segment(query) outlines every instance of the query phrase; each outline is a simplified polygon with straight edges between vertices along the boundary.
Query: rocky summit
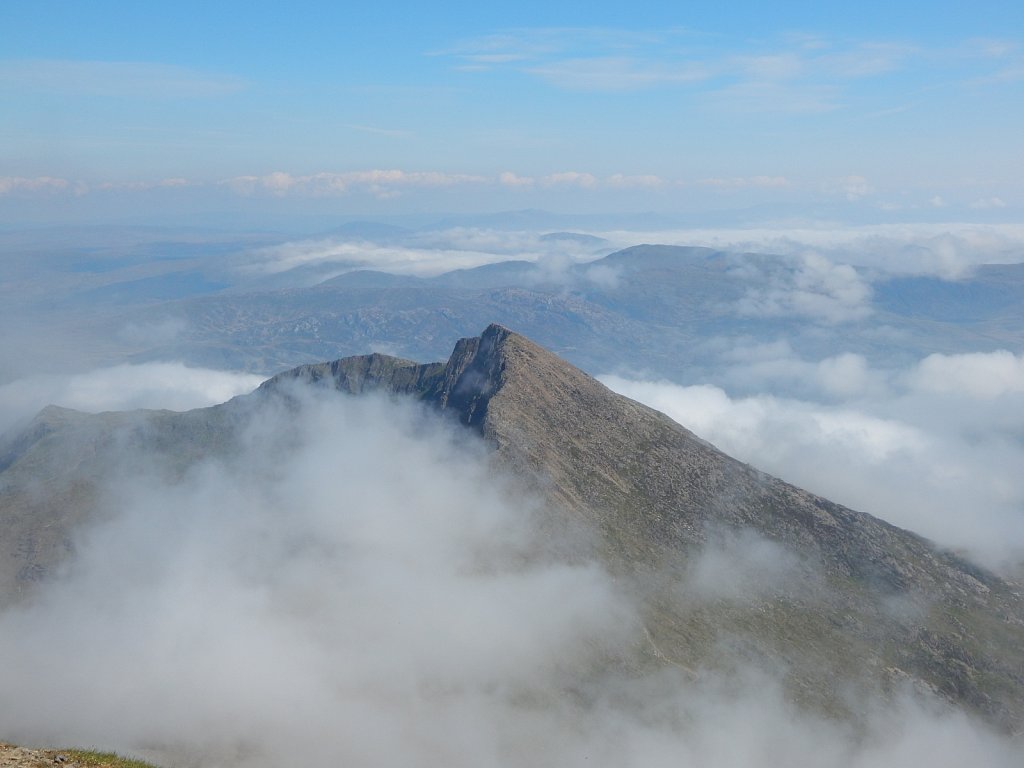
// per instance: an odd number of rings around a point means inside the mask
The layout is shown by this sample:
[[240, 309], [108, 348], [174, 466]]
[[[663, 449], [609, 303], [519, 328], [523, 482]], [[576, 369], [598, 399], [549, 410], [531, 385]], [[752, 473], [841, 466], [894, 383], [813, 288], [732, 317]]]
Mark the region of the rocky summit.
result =
[[672, 665], [689, 675], [759, 664], [782, 672], [786, 689], [798, 704], [841, 717], [857, 718], [866, 692], [933, 694], [1008, 733], [1024, 730], [1024, 603], [1020, 587], [910, 532], [817, 496], [731, 458], [663, 414], [614, 393], [582, 371], [507, 328], [492, 324], [478, 337], [459, 340], [448, 362], [423, 364], [379, 354], [301, 366], [266, 381], [256, 392], [216, 407], [179, 414], [168, 412], [87, 415], [51, 408], [0, 448], [0, 523], [13, 534], [1, 541], [0, 586], [8, 602], [68, 554], [67, 531], [89, 515], [90, 481], [106, 445], [138, 442], [140, 447], [165, 453], [181, 467], [209, 452], [228, 450], [242, 415], [305, 384], [355, 395], [375, 391], [415, 399], [479, 433], [492, 448], [491, 461], [541, 497], [551, 518], [594, 532], [586, 557], [596, 557], [630, 590], [641, 610], [647, 643], [637, 654], [640, 667]]

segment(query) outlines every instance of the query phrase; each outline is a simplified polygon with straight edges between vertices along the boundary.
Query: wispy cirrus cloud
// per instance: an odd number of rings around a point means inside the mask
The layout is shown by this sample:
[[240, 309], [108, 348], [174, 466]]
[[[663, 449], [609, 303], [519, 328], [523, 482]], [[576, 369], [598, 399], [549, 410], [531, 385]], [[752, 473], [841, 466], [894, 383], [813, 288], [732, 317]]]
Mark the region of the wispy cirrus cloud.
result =
[[824, 67], [835, 75], [847, 78], [873, 77], [893, 72], [905, 66], [911, 58], [919, 54], [921, 50], [916, 46], [907, 44], [880, 42], [868, 42], [856, 46], [848, 50], [823, 55], [816, 60], [816, 65]]
[[432, 51], [429, 55], [454, 57], [463, 63], [490, 66], [520, 62], [534, 62], [568, 53], [575, 56], [593, 56], [647, 49], [687, 37], [689, 33], [681, 28], [658, 30], [631, 30], [595, 27], [535, 27], [512, 29], [459, 41], [443, 50]]
[[744, 115], [758, 113], [770, 114], [809, 115], [831, 112], [841, 108], [840, 89], [834, 85], [829, 85], [795, 81], [781, 81], [752, 79], [737, 82], [707, 92], [701, 95], [703, 107], [720, 112]]
[[[516, 66], [541, 77], [579, 69], [586, 72], [607, 68], [616, 73], [630, 71], [637, 76], [632, 83], [637, 86], [673, 82], [694, 82], [714, 77], [760, 80], [790, 79], [811, 74], [848, 78], [878, 75], [898, 69], [922, 49], [912, 44], [886, 41], [847, 42], [820, 37], [786, 35], [754, 46], [739, 41], [733, 46], [709, 47], [699, 33], [681, 28], [653, 31], [565, 28], [516, 29], [465, 41], [432, 55], [447, 56], [482, 69]], [[580, 83], [574, 78], [552, 80], [571, 87]]]
[[383, 128], [376, 126], [356, 124], [346, 124], [344, 127], [358, 132], [395, 138], [403, 138], [415, 135], [412, 131], [401, 129], [397, 129]]
[[64, 60], [60, 59], [25, 59], [0, 61], [0, 91], [37, 92], [83, 96], [120, 97], [155, 99], [214, 98], [244, 90], [247, 81], [234, 75], [208, 72], [184, 66], [145, 62]]
[[1011, 39], [988, 38], [972, 38], [961, 45], [955, 53], [960, 60], [979, 62], [982, 67], [981, 71], [975, 73], [968, 81], [972, 86], [994, 86], [1017, 83], [1024, 79], [1024, 54], [1020, 43]]
[[512, 30], [463, 41], [431, 55], [450, 57], [455, 69], [482, 73], [512, 71], [527, 75], [563, 91], [606, 92], [672, 89], [693, 94], [705, 108], [735, 112], [758, 112], [782, 114], [814, 114], [850, 108], [857, 100], [844, 98], [862, 81], [892, 77], [909, 70], [924, 78], [947, 83], [951, 76], [991, 83], [1012, 82], [1024, 76], [1016, 43], [1003, 40], [970, 40], [941, 50], [909, 40], [873, 39], [851, 40], [811, 34], [784, 34], [760, 41], [740, 40], [710, 43], [701, 33], [682, 28], [644, 31], [606, 29], [540, 28]]
[[680, 44], [691, 35], [683, 29], [644, 31], [597, 28], [535, 28], [513, 30], [462, 41], [446, 50], [433, 54], [454, 59], [458, 70], [488, 71], [512, 68], [537, 78], [557, 88], [582, 91], [625, 91], [699, 82], [714, 74], [703, 61], [684, 55], [664, 56], [664, 48]]
[[569, 90], [598, 91], [632, 90], [666, 85], [694, 83], [708, 79], [712, 73], [707, 67], [699, 62], [682, 62], [666, 64], [658, 64], [624, 56], [599, 57], [567, 59], [528, 68], [527, 72], [555, 86]]
[[743, 74], [755, 81], [774, 81], [792, 79], [806, 73], [806, 57], [795, 51], [781, 51], [758, 55], [737, 57], [730, 62], [729, 69]]
[[1015, 41], [1008, 39], [985, 37], [975, 37], [966, 41], [963, 47], [966, 55], [975, 56], [982, 56], [995, 59], [1000, 59], [1015, 56], [1020, 50], [1020, 45]]

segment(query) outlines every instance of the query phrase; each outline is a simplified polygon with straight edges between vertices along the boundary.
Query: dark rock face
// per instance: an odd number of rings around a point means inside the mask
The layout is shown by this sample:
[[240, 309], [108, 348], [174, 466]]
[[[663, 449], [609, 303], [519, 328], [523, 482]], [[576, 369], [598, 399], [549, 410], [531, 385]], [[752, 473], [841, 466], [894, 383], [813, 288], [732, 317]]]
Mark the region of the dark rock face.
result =
[[[940, 549], [914, 534], [806, 492], [729, 457], [662, 414], [616, 394], [586, 374], [506, 328], [492, 324], [480, 337], [459, 340], [448, 362], [422, 364], [378, 354], [302, 366], [268, 380], [254, 394], [221, 406], [186, 413], [108, 414], [92, 417], [64, 412], [44, 412], [25, 434], [0, 451], [8, 466], [0, 475], [0, 521], [30, 538], [38, 531], [62, 531], [74, 523], [37, 504], [26, 514], [17, 479], [71, 445], [85, 464], [115, 427], [124, 431], [132, 419], [146, 419], [145, 441], [185, 462], [207, 450], [229, 450], [237, 415], [304, 382], [354, 395], [375, 390], [420, 400], [478, 432], [493, 446], [493, 463], [512, 472], [547, 500], [550, 510], [598, 532], [592, 552], [637, 595], [650, 645], [642, 654], [645, 665], [671, 664], [689, 670], [762, 662], [786, 670], [786, 685], [797, 702], [842, 716], [857, 716], [856, 689], [894, 690], [904, 684], [934, 692], [1005, 730], [1019, 733], [1024, 725], [1024, 604], [1020, 587]], [[39, 577], [60, 553], [58, 542], [47, 540], [49, 549], [20, 554], [4, 542], [3, 563]], [[710, 586], [694, 576], [711, 553], [718, 558]], [[786, 578], [769, 578], [779, 563], [786, 564]], [[3, 589], [9, 590], [16, 574], [3, 571]]]
[[397, 394], [415, 396], [455, 415], [465, 424], [482, 427], [490, 398], [501, 386], [502, 347], [510, 332], [498, 326], [491, 326], [481, 337], [460, 339], [447, 364], [437, 363], [420, 365], [410, 361], [378, 354], [346, 358], [335, 362], [302, 366], [268, 380], [259, 389], [265, 393], [275, 391], [284, 381], [297, 380], [332, 386], [341, 391], [356, 394], [372, 390], [382, 390]]

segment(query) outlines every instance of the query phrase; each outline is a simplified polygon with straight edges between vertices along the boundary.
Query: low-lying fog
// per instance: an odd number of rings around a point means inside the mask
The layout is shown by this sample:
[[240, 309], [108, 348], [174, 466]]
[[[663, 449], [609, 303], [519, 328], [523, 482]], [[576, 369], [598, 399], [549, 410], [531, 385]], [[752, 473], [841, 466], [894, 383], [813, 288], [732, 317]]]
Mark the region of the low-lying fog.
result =
[[[330, 396], [306, 400], [300, 412], [268, 408], [248, 424], [242, 454], [199, 463], [180, 482], [168, 483], [159, 471], [120, 477], [103, 490], [109, 520], [76, 534], [77, 559], [30, 603], [0, 615], [0, 720], [5, 738], [25, 743], [89, 745], [147, 755], [167, 765], [275, 766], [326, 763], [346, 765], [697, 766], [905, 766], [1019, 765], [1019, 747], [962, 717], [907, 697], [888, 704], [865, 702], [868, 723], [862, 730], [797, 710], [786, 701], [777, 682], [782, 670], [750, 669], [729, 676], [703, 671], [696, 680], [676, 669], [640, 674], [630, 664], [648, 640], [625, 588], [595, 561], [563, 558], [581, 532], [539, 530], [540, 507], [488, 464], [483, 442], [407, 403]], [[786, 553], [749, 541], [750, 565], [785, 579]], [[714, 552], [706, 567], [694, 568], [695, 588], [714, 590]]]
[[[670, 382], [617, 375], [599, 377], [613, 390], [657, 408], [731, 455], [814, 492], [932, 538], [941, 545], [963, 551], [991, 568], [1013, 569], [1024, 563], [1024, 483], [1020, 482], [1024, 458], [1024, 356], [1006, 351], [957, 355], [932, 354], [908, 369], [874, 369], [859, 355], [846, 354], [817, 361], [802, 360], [783, 344], [736, 350], [732, 365], [719, 373], [719, 384], [681, 386]], [[788, 394], [730, 395], [726, 387], [780, 391]]]

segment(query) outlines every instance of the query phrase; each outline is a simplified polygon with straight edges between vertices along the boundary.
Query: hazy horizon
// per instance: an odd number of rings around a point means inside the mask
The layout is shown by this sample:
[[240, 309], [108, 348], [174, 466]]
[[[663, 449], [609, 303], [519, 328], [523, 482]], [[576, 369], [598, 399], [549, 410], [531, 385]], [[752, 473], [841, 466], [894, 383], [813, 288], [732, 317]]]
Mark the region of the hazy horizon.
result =
[[428, 8], [411, 2], [364, 9], [313, 1], [282, 12], [270, 6], [184, 2], [165, 7], [11, 1], [1, 10], [0, 89], [8, 106], [0, 120], [0, 225], [23, 222], [184, 220], [211, 211], [245, 217], [289, 215], [409, 215], [430, 211], [479, 212], [541, 208], [570, 212], [652, 211], [675, 216], [768, 207], [778, 216], [813, 217], [817, 207], [844, 221], [896, 216], [962, 220], [1011, 219], [1024, 203], [1021, 152], [1024, 12], [1009, 3], [985, 2], [970, 9], [946, 1], [923, 8], [874, 2], [856, 8], [694, 4], [678, 9], [648, 2], [625, 13], [615, 4], [520, 3], [500, 10], [464, 3]]

